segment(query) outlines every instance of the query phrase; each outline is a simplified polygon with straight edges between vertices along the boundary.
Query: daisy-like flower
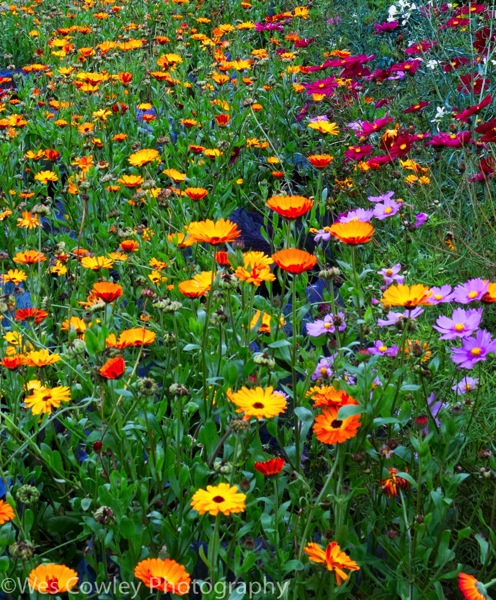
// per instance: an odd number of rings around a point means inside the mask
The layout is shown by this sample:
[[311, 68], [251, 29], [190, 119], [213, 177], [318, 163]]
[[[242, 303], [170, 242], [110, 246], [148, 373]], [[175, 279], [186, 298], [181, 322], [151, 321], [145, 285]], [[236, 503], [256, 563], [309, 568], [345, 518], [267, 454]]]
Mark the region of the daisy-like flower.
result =
[[417, 284], [412, 286], [402, 285], [394, 285], [389, 287], [384, 293], [381, 302], [386, 306], [402, 306], [408, 308], [413, 308], [422, 305], [430, 305], [430, 297], [432, 294], [428, 287], [421, 284]]
[[134, 571], [135, 577], [141, 580], [149, 590], [154, 589], [167, 593], [169, 592], [173, 594], [181, 596], [187, 594], [189, 591], [191, 579], [184, 566], [171, 559], [150, 558], [142, 561], [137, 564]]
[[238, 488], [225, 483], [221, 483], [215, 487], [210, 485], [205, 489], [200, 489], [193, 496], [191, 504], [192, 508], [197, 511], [202, 515], [208, 512], [211, 516], [216, 516], [220, 513], [227, 515], [244, 512], [246, 507], [245, 501], [247, 496], [239, 492]]
[[17, 226], [21, 228], [34, 229], [41, 225], [38, 214], [34, 214], [26, 211], [22, 213], [22, 217], [17, 219]]
[[286, 411], [287, 405], [286, 395], [281, 392], [275, 390], [270, 386], [264, 389], [260, 387], [252, 388], [243, 387], [237, 392], [233, 392], [231, 388], [227, 392], [227, 398], [238, 407], [236, 413], [244, 413], [243, 420], [249, 420], [252, 416], [260, 420], [264, 418], [272, 418]]
[[77, 572], [64, 565], [52, 564], [44, 564], [37, 567], [31, 571], [28, 578], [29, 586], [36, 591], [45, 594], [53, 595], [68, 592], [78, 583], [78, 577]]
[[11, 282], [17, 285], [22, 282], [27, 280], [27, 275], [25, 272], [18, 269], [11, 269], [4, 274], [0, 276], [4, 283]]
[[144, 183], [144, 178], [138, 175], [123, 175], [117, 180], [120, 184], [128, 188], [134, 188], [138, 187]]
[[37, 181], [44, 185], [45, 185], [49, 182], [57, 182], [58, 180], [58, 176], [52, 171], [48, 170], [44, 170], [37, 173], [34, 177], [35, 181]]
[[217, 245], [235, 241], [241, 234], [241, 232], [236, 224], [227, 219], [221, 219], [215, 222], [210, 220], [195, 222], [191, 222], [187, 228], [187, 233], [194, 242], [201, 242], [208, 243], [212, 245]]
[[354, 221], [364, 222], [368, 223], [373, 218], [374, 214], [374, 209], [367, 210], [362, 208], [358, 208], [338, 216], [338, 223], [348, 223]]
[[314, 155], [308, 156], [307, 160], [308, 160], [313, 167], [318, 169], [322, 169], [328, 166], [332, 162], [333, 158], [332, 156], [325, 154], [320, 154], [318, 155]]
[[354, 438], [360, 426], [360, 415], [353, 415], [344, 419], [338, 419], [339, 407], [331, 406], [323, 409], [322, 414], [317, 416], [313, 427], [313, 431], [320, 442], [327, 444], [333, 444], [342, 443], [349, 439]]
[[333, 374], [333, 370], [332, 368], [334, 361], [334, 356], [329, 357], [325, 357], [320, 359], [318, 363], [312, 376], [312, 380], [315, 381], [323, 378], [325, 379], [331, 378]]
[[469, 376], [463, 378], [460, 382], [454, 385], [451, 389], [456, 392], [457, 395], [463, 395], [472, 391], [476, 390], [479, 382], [479, 378], [467, 377]]
[[159, 152], [154, 149], [141, 149], [131, 155], [128, 159], [129, 164], [133, 166], [141, 167], [146, 165], [152, 162], [157, 160], [159, 156]]
[[339, 587], [349, 576], [344, 570], [358, 571], [360, 568], [356, 562], [351, 559], [346, 553], [342, 551], [338, 543], [334, 541], [329, 543], [325, 551], [318, 543], [311, 542], [303, 549], [311, 561], [325, 566], [329, 572], [335, 572], [336, 582]]
[[122, 331], [117, 341], [116, 346], [117, 348], [122, 349], [130, 347], [139, 347], [152, 344], [156, 338], [155, 332], [142, 328], [138, 327]]
[[0, 526], [14, 519], [15, 517], [15, 513], [12, 507], [7, 503], [4, 500], [0, 500]]
[[330, 122], [326, 116], [319, 116], [310, 120], [308, 127], [315, 130], [319, 131], [320, 133], [333, 135], [335, 136], [339, 135], [339, 128], [336, 123]]
[[480, 301], [487, 292], [488, 291], [489, 281], [477, 277], [455, 287], [452, 296], [452, 301], [454, 301], [463, 304], [468, 304], [475, 301]]
[[255, 470], [256, 470], [266, 477], [271, 477], [276, 475], [280, 473], [284, 466], [285, 462], [283, 458], [276, 458], [261, 462], [255, 462], [254, 465]]
[[375, 205], [373, 216], [379, 220], [384, 220], [397, 214], [403, 205], [393, 200], [388, 200], [383, 203], [379, 203]]
[[491, 281], [488, 285], [487, 291], [486, 292], [483, 296], [481, 300], [486, 303], [492, 303], [496, 302], [496, 283], [492, 282]]
[[121, 357], [115, 357], [110, 359], [100, 368], [99, 372], [100, 376], [106, 379], [116, 379], [120, 378], [123, 374], [125, 370], [125, 360]]
[[41, 323], [45, 319], [49, 316], [47, 312], [40, 309], [30, 308], [25, 309], [20, 309], [16, 311], [15, 317], [14, 317], [16, 321], [24, 322], [25, 321], [31, 321], [37, 324]]
[[388, 286], [395, 282], [401, 285], [404, 283], [404, 276], [400, 275], [399, 274], [401, 270], [401, 264], [398, 263], [392, 267], [382, 269], [376, 272], [384, 277], [384, 284]]
[[307, 213], [313, 207], [313, 201], [303, 196], [291, 196], [277, 195], [272, 197], [267, 201], [266, 205], [283, 217], [289, 219], [295, 219]]
[[122, 296], [123, 290], [122, 286], [118, 284], [111, 282], [101, 281], [94, 284], [91, 292], [93, 295], [107, 303], [110, 303], [114, 301], [119, 297]]
[[37, 415], [41, 413], [50, 414], [54, 408], [59, 408], [62, 402], [68, 402], [71, 400], [70, 391], [68, 387], [59, 386], [54, 388], [49, 388], [42, 386], [40, 388], [33, 390], [32, 394], [25, 398], [25, 408], [27, 409], [31, 408], [33, 414]]
[[394, 191], [390, 191], [378, 196], [369, 196], [367, 197], [369, 201], [376, 203], [384, 203], [392, 200], [394, 196], [395, 192]]
[[495, 343], [491, 338], [490, 333], [484, 330], [479, 330], [475, 337], [463, 339], [461, 348], [451, 348], [452, 352], [452, 359], [454, 363], [458, 365], [458, 369], [464, 368], [467, 369], [472, 369], [476, 363], [486, 359], [488, 354], [495, 352]]
[[76, 316], [72, 316], [71, 318], [63, 321], [61, 325], [61, 331], [73, 331], [82, 336], [87, 329], [87, 325], [85, 321], [80, 318]]
[[89, 269], [93, 271], [98, 271], [104, 269], [111, 269], [114, 263], [113, 260], [104, 256], [96, 256], [92, 257], [86, 256], [81, 259], [81, 265], [85, 268]]
[[317, 320], [312, 323], [306, 323], [307, 334], [313, 337], [317, 337], [324, 334], [335, 333], [336, 328], [340, 331], [344, 331], [346, 327], [345, 317], [344, 313], [340, 312], [336, 315], [328, 314], [321, 320]]
[[201, 200], [207, 196], [208, 194], [208, 190], [204, 188], [198, 187], [189, 187], [184, 190], [185, 195], [186, 195], [192, 200], [196, 202]]
[[40, 262], [46, 262], [46, 256], [42, 253], [35, 250], [29, 250], [24, 252], [18, 252], [12, 259], [14, 263], [19, 264], [36, 264]]
[[368, 354], [385, 356], [392, 357], [396, 357], [399, 351], [398, 346], [394, 345], [390, 347], [386, 345], [380, 340], [376, 340], [373, 347], [368, 349]]
[[311, 398], [314, 407], [339, 407], [346, 405], [358, 405], [357, 401], [343, 390], [336, 390], [333, 386], [327, 385], [322, 386], [314, 386], [307, 392], [306, 396]]
[[331, 226], [330, 231], [331, 235], [347, 245], [356, 245], [370, 242], [375, 231], [373, 226], [367, 222], [357, 221], [353, 220], [345, 223], [341, 222], [335, 223]]
[[442, 303], [449, 303], [452, 299], [452, 287], [446, 284], [440, 287], [432, 287], [431, 290], [432, 294], [430, 300], [431, 305], [436, 305]]
[[305, 271], [311, 270], [317, 263], [317, 259], [314, 255], [302, 250], [294, 248], [286, 248], [288, 249], [281, 250], [275, 253], [272, 257], [275, 264], [280, 268], [293, 274], [299, 274]]
[[403, 313], [390, 312], [386, 314], [387, 319], [378, 319], [377, 323], [379, 327], [382, 327], [394, 325], [403, 320], [410, 319], [414, 319], [421, 315], [425, 310], [419, 307], [418, 307], [411, 310], [407, 310]]
[[24, 364], [29, 366], [40, 367], [46, 366], [57, 362], [61, 360], [60, 355], [56, 353], [50, 354], [49, 349], [44, 349], [37, 351], [32, 351], [26, 354], [24, 358]]
[[444, 340], [452, 340], [458, 338], [463, 338], [472, 335], [478, 328], [482, 318], [482, 309], [470, 309], [466, 311], [460, 308], [458, 308], [453, 311], [451, 318], [444, 316], [439, 316], [433, 328], [443, 334], [439, 339]]
[[181, 282], [178, 286], [180, 293], [189, 298], [197, 298], [206, 294], [206, 292], [210, 290], [215, 277], [215, 273], [211, 271], [207, 271], [196, 274], [192, 279]]
[[410, 486], [409, 482], [405, 479], [397, 476], [398, 469], [392, 467], [388, 469], [390, 477], [380, 482], [383, 490], [387, 495], [389, 497], [395, 497], [399, 496], [399, 490], [408, 490]]
[[474, 576], [468, 574], [462, 573], [458, 573], [458, 586], [460, 591], [465, 599], [466, 600], [488, 600], [488, 597], [486, 589], [482, 583], [477, 580]]
[[247, 282], [259, 287], [263, 281], [273, 281], [276, 279], [274, 274], [270, 270], [270, 265], [274, 262], [271, 257], [267, 256], [262, 252], [251, 251], [253, 252], [248, 252], [243, 255], [243, 266], [238, 267], [234, 273], [234, 274], [239, 280]]

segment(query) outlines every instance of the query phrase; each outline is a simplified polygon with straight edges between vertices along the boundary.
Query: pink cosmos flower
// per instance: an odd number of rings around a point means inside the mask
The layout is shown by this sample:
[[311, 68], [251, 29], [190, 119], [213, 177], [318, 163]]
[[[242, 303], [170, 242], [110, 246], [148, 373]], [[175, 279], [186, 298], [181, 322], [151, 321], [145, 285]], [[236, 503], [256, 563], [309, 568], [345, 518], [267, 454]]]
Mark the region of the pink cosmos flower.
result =
[[489, 281], [478, 278], [474, 278], [463, 284], [459, 284], [455, 289], [452, 296], [452, 300], [461, 304], [468, 304], [472, 302], [481, 300], [482, 296], [487, 292]]
[[383, 276], [385, 285], [388, 286], [395, 282], [403, 286], [404, 280], [404, 276], [400, 275], [399, 274], [401, 270], [401, 264], [398, 263], [392, 267], [388, 268], [383, 268], [376, 273]]
[[393, 200], [388, 200], [385, 202], [376, 204], [374, 211], [374, 217], [380, 220], [384, 220], [395, 215], [400, 211], [402, 204], [397, 202]]
[[473, 334], [479, 327], [482, 317], [482, 309], [470, 309], [466, 311], [460, 308], [456, 308], [453, 312], [451, 318], [444, 316], [438, 317], [436, 324], [432, 327], [441, 333], [440, 340], [452, 340], [458, 338], [464, 338]]
[[495, 349], [495, 343], [492, 339], [490, 333], [484, 330], [479, 330], [475, 337], [463, 339], [461, 348], [451, 348], [452, 352], [452, 361], [456, 364], [458, 369], [472, 369], [475, 364], [486, 359], [489, 353], [494, 353]]
[[435, 305], [437, 304], [451, 302], [452, 298], [452, 287], [446, 284], [440, 287], [431, 287], [432, 294], [429, 300], [431, 305]]

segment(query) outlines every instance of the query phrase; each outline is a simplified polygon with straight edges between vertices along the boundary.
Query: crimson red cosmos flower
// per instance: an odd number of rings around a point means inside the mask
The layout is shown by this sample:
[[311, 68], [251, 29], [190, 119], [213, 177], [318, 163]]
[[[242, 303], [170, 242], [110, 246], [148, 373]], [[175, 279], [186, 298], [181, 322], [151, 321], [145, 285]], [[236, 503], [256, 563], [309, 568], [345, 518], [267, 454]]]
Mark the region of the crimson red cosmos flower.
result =
[[433, 136], [431, 140], [425, 144], [432, 147], [436, 148], [440, 148], [447, 147], [456, 148], [468, 145], [472, 142], [471, 135], [471, 131], [464, 131], [456, 134], [442, 133], [436, 136]]
[[372, 154], [373, 150], [372, 145], [364, 145], [362, 146], [350, 146], [348, 150], [345, 151], [345, 161], [357, 161], [362, 160], [366, 156]]
[[268, 477], [276, 475], [284, 468], [285, 462], [283, 458], [275, 458], [277, 459], [272, 459], [262, 462], [254, 462], [254, 468], [264, 476]]
[[110, 358], [99, 370], [99, 375], [107, 379], [117, 379], [122, 376], [125, 370], [125, 360], [121, 357]]
[[408, 114], [420, 111], [421, 110], [430, 104], [428, 101], [424, 101], [413, 105], [412, 105], [403, 111], [404, 114]]
[[468, 108], [464, 110], [459, 113], [454, 113], [453, 116], [455, 119], [463, 122], [467, 122], [470, 117], [474, 115], [479, 113], [482, 109], [491, 104], [493, 99], [492, 95], [488, 95], [479, 103]]
[[361, 137], [367, 137], [374, 133], [375, 133], [390, 123], [394, 121], [394, 119], [386, 115], [386, 116], [376, 120], [372, 122], [363, 122], [361, 125], [361, 129], [357, 131], [357, 135]]
[[48, 317], [48, 312], [38, 309], [30, 308], [25, 309], [21, 309], [17, 310], [15, 317], [15, 321], [26, 321], [30, 320], [37, 324], [41, 322]]

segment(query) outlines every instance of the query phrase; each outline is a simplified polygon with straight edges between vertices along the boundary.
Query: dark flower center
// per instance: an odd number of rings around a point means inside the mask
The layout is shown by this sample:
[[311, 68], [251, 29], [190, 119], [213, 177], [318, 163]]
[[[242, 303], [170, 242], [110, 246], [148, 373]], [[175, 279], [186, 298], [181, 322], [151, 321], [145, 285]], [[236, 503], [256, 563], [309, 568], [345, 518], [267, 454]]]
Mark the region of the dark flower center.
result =
[[59, 591], [59, 587], [58, 580], [56, 577], [52, 578], [48, 577], [46, 583], [47, 585], [45, 590], [51, 593], [55, 593]]
[[338, 429], [339, 428], [342, 426], [343, 421], [337, 419], [331, 422], [331, 427], [334, 428]]
[[264, 404], [260, 402], [256, 402], [253, 404], [253, 408], [259, 409], [263, 409], [264, 408]]
[[220, 496], [216, 496], [211, 500], [216, 503], [221, 503], [225, 501], [225, 500], [222, 496], [218, 495]]

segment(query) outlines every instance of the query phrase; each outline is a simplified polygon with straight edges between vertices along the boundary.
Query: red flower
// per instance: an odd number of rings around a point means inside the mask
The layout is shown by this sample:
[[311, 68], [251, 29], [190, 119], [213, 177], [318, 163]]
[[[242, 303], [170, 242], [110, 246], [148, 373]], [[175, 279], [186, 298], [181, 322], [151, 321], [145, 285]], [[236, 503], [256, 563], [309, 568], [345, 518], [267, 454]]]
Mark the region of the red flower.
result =
[[121, 357], [110, 358], [100, 369], [99, 372], [101, 376], [107, 379], [116, 379], [120, 378], [123, 374], [125, 370], [125, 360]]
[[283, 468], [285, 464], [284, 458], [275, 458], [277, 459], [272, 459], [262, 462], [254, 462], [254, 468], [263, 475], [267, 477], [274, 476], [278, 474]]
[[48, 317], [48, 312], [38, 309], [28, 308], [26, 309], [21, 309], [17, 310], [15, 317], [15, 321], [24, 321], [31, 320], [35, 323], [40, 323]]

